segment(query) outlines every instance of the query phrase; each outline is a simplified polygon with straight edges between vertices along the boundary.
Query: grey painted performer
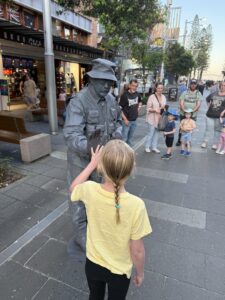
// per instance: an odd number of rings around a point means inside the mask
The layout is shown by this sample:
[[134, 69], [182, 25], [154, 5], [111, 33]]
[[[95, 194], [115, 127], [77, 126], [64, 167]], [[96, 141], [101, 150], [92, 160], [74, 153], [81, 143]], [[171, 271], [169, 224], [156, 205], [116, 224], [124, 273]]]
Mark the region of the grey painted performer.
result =
[[[117, 138], [121, 138], [122, 127], [121, 126], [121, 114], [119, 106], [114, 97], [109, 92], [115, 81], [117, 81], [113, 68], [115, 64], [105, 59], [97, 59], [93, 60], [93, 66], [91, 71], [87, 73], [89, 77], [89, 81], [88, 85], [73, 97], [67, 107], [65, 124], [63, 129], [66, 142], [68, 148], [67, 152], [68, 172], [68, 184], [70, 185], [72, 181], [86, 166], [89, 162], [91, 157], [90, 147], [95, 148], [98, 144], [103, 145], [107, 143], [110, 139]], [[72, 215], [72, 221], [74, 226], [75, 232], [73, 243], [78, 250], [86, 251], [86, 213], [84, 205], [81, 201], [75, 202], [69, 201], [70, 210]], [[101, 180], [96, 173], [92, 173], [91, 179], [99, 182]]]

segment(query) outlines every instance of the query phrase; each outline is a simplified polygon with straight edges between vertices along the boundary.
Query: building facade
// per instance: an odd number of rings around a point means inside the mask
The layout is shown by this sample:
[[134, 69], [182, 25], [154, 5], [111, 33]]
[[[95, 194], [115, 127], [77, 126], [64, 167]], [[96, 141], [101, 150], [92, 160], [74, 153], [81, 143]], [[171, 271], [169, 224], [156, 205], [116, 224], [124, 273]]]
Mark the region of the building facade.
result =
[[[10, 100], [15, 102], [21, 100], [20, 82], [22, 81], [25, 74], [29, 73], [44, 94], [46, 77], [44, 65], [44, 41], [42, 7], [42, 1], [32, 0], [15, 0], [11, 5], [0, 4], [0, 72], [1, 78], [8, 80]], [[82, 80], [84, 73], [90, 69], [91, 61], [96, 58], [103, 56], [103, 51], [97, 48], [97, 25], [96, 21], [92, 19], [71, 11], [59, 14], [58, 12], [63, 9], [56, 2], [52, 1], [51, 3], [53, 46], [55, 58], [56, 94], [58, 95], [62, 89], [69, 95], [75, 87], [78, 92], [82, 86]]]

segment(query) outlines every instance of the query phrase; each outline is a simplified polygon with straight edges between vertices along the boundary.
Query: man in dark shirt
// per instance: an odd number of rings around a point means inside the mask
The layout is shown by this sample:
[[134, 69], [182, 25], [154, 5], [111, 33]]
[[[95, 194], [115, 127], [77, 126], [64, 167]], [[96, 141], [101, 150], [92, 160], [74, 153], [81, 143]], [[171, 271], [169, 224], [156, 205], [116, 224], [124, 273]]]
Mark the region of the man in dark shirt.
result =
[[129, 88], [128, 91], [124, 92], [120, 99], [119, 105], [121, 106], [122, 110], [122, 137], [125, 142], [131, 146], [132, 146], [132, 140], [136, 126], [136, 120], [138, 116], [138, 112], [139, 106], [141, 103], [141, 98], [137, 91], [138, 83], [136, 79], [132, 79], [129, 84]]

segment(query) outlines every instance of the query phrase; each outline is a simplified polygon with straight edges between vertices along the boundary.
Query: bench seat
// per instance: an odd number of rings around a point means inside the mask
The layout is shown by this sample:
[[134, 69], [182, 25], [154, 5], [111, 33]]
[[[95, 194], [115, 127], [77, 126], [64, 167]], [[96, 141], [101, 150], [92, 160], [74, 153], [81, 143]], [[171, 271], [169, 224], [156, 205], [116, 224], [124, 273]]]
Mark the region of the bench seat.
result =
[[11, 143], [20, 144], [20, 140], [31, 136], [35, 135], [35, 133], [23, 133], [23, 134], [16, 132], [12, 132], [4, 130], [0, 130], [0, 140], [6, 142]]

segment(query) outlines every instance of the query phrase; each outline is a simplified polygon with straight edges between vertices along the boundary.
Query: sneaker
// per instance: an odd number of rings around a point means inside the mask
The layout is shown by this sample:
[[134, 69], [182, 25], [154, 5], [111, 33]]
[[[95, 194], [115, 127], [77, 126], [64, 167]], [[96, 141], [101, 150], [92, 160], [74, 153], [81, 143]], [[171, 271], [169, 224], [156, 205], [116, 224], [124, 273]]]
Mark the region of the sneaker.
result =
[[221, 150], [220, 152], [220, 149], [217, 149], [215, 153], [218, 154], [220, 154]]
[[148, 153], [152, 152], [151, 151], [149, 148], [145, 148], [145, 152]]
[[191, 152], [190, 151], [186, 151], [185, 156], [191, 156]]
[[170, 154], [163, 154], [165, 155], [161, 156], [161, 159], [168, 160], [173, 156]]
[[176, 146], [180, 146], [181, 144], [181, 142], [179, 141], [177, 141]]
[[207, 142], [203, 142], [201, 145], [201, 148], [207, 148]]
[[156, 148], [153, 148], [152, 151], [159, 154], [160, 152], [160, 150]]
[[225, 151], [223, 150], [219, 152], [220, 155], [224, 155], [225, 153]]
[[217, 150], [217, 145], [213, 144], [215, 145], [212, 145], [212, 150]]
[[185, 150], [181, 150], [180, 153], [180, 155], [185, 155]]

